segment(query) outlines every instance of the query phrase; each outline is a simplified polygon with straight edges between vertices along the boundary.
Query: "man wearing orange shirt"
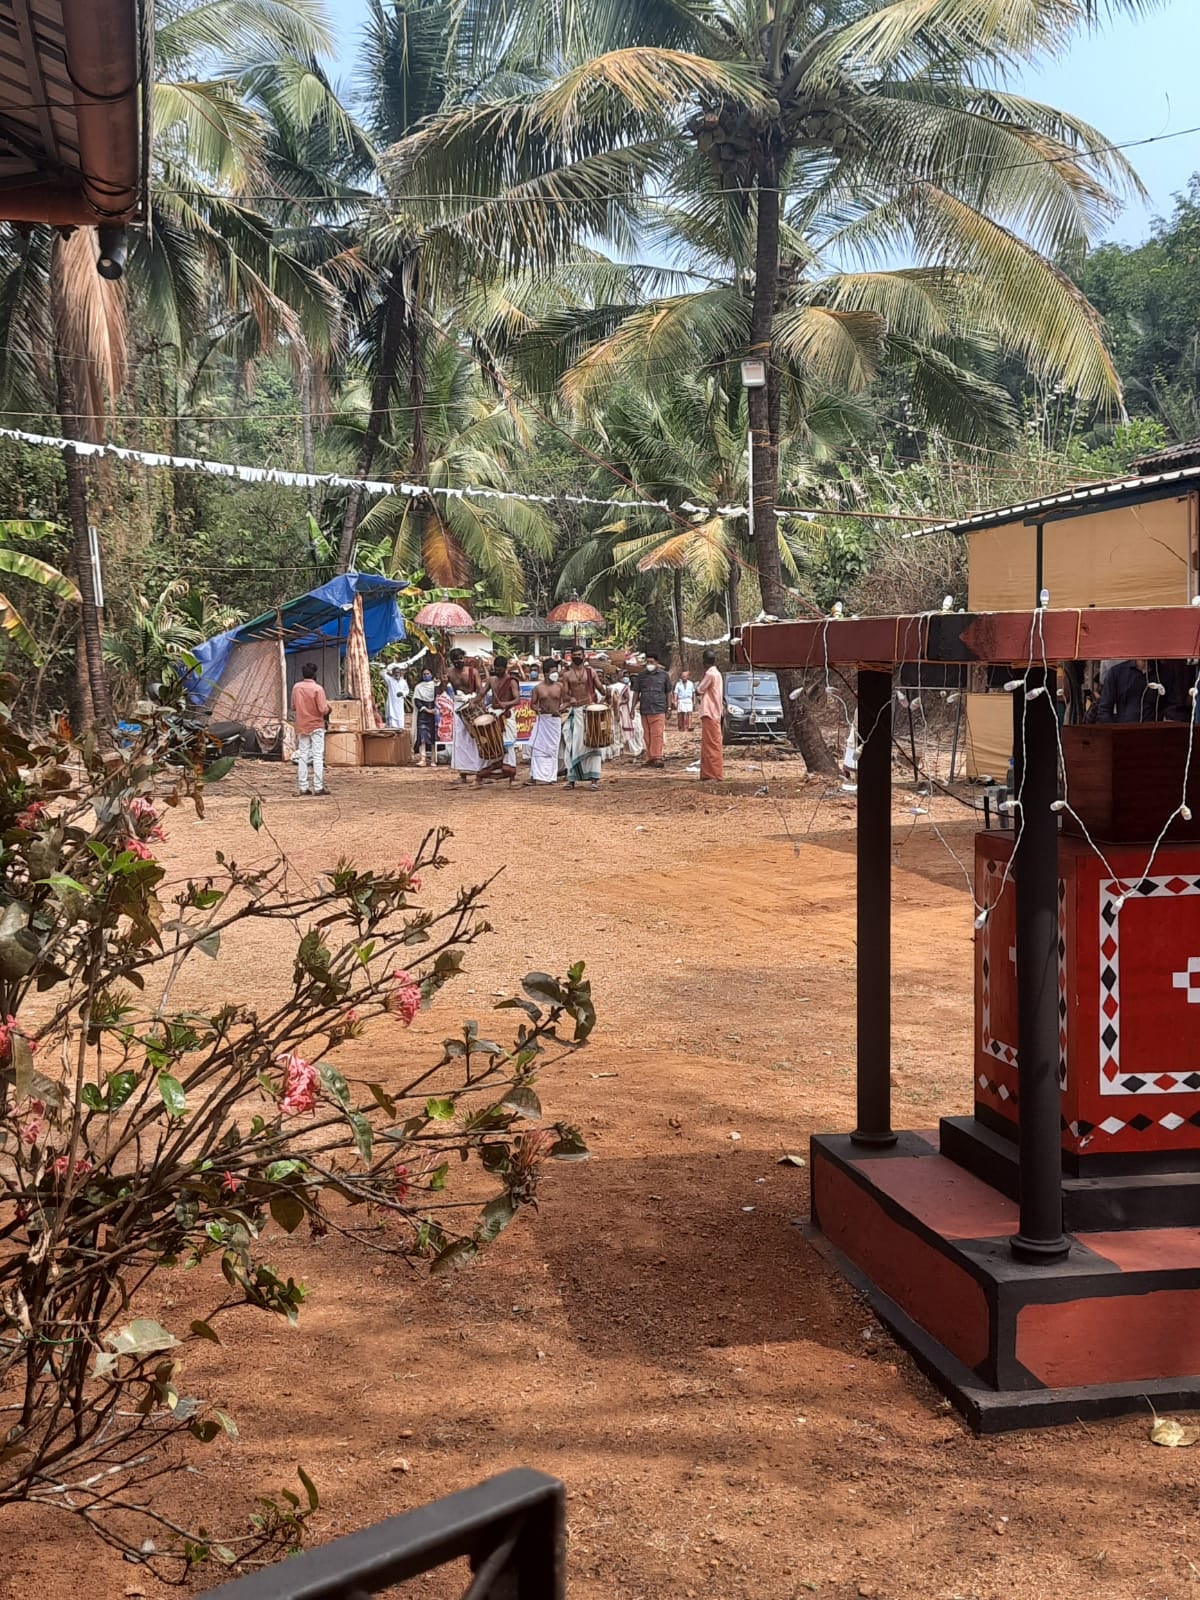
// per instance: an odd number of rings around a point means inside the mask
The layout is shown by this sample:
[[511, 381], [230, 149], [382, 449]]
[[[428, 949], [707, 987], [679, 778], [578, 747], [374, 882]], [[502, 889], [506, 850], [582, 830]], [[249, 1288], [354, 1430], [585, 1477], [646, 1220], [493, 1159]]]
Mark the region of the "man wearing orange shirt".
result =
[[723, 713], [723, 678], [717, 665], [715, 650], [704, 651], [703, 660], [705, 671], [698, 687], [699, 708], [701, 721], [701, 745], [700, 776], [701, 782], [723, 779], [722, 717]]
[[302, 679], [294, 685], [291, 696], [292, 719], [298, 738], [298, 772], [299, 794], [309, 794], [309, 763], [312, 767], [312, 793], [320, 797], [328, 794], [324, 782], [325, 731], [330, 709], [324, 690], [317, 678], [318, 666], [311, 662], [304, 664]]

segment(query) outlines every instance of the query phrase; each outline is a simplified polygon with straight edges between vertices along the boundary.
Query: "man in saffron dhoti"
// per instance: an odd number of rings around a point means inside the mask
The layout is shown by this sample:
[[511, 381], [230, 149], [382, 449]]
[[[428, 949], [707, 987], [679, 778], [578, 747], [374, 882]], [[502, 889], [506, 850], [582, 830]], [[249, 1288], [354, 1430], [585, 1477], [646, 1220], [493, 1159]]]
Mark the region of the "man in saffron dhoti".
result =
[[531, 707], [536, 715], [529, 746], [530, 784], [553, 785], [557, 782], [562, 731], [562, 710], [565, 690], [554, 662], [548, 657], [542, 661], [542, 676], [531, 694]]
[[723, 747], [722, 732], [723, 698], [723, 679], [717, 664], [715, 650], [704, 651], [703, 660], [705, 671], [698, 687], [701, 733], [700, 779], [704, 782], [723, 779]]
[[476, 703], [479, 695], [479, 679], [473, 666], [467, 662], [465, 651], [457, 647], [450, 652], [447, 680], [454, 697], [452, 769], [459, 775], [460, 782], [466, 783], [470, 775], [478, 773], [483, 764], [476, 743], [462, 714], [463, 708]]
[[603, 754], [600, 749], [587, 747], [585, 707], [603, 700], [603, 691], [595, 671], [587, 664], [583, 648], [577, 644], [572, 650], [571, 663], [562, 677], [567, 709], [563, 732], [567, 769], [567, 788], [574, 789], [579, 781], [588, 782], [593, 789], [599, 789]]

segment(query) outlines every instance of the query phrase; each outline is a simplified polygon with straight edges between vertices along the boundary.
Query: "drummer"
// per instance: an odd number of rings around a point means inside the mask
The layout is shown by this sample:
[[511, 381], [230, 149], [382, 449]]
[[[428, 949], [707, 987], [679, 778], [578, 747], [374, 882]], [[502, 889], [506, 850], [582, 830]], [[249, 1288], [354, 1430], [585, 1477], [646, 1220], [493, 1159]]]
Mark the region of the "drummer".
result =
[[452, 769], [459, 774], [459, 782], [466, 784], [471, 774], [478, 774], [482, 765], [480, 755], [467, 721], [463, 716], [464, 709], [478, 705], [480, 689], [479, 677], [462, 648], [456, 648], [450, 651], [447, 681], [454, 698]]
[[515, 711], [521, 699], [520, 680], [513, 669], [515, 664], [503, 655], [494, 657], [488, 681], [488, 687], [491, 709], [501, 721], [503, 741], [503, 754], [500, 759], [484, 764], [476, 774], [476, 784], [481, 786], [485, 779], [503, 776], [511, 780], [515, 776], [517, 731]]
[[602, 750], [587, 748], [585, 708], [605, 699], [598, 675], [587, 663], [583, 647], [577, 643], [572, 649], [570, 662], [562, 676], [566, 713], [563, 732], [564, 751], [567, 768], [567, 788], [574, 789], [579, 780], [588, 782], [593, 790], [599, 789], [602, 763]]

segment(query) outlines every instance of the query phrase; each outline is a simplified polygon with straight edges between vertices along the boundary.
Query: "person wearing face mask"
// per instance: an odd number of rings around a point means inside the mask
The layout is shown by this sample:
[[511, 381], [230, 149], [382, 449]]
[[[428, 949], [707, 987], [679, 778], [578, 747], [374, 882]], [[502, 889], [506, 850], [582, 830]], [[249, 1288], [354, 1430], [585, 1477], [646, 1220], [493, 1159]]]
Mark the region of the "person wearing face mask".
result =
[[425, 668], [413, 692], [413, 696], [416, 718], [416, 730], [415, 748], [417, 756], [417, 765], [424, 767], [428, 764], [436, 764], [436, 748], [437, 714], [436, 703], [438, 686], [430, 669]]
[[672, 688], [669, 673], [662, 668], [656, 655], [648, 650], [645, 657], [645, 666], [635, 685], [635, 711], [640, 714], [644, 731], [647, 766], [661, 768], [665, 765], [664, 752], [664, 738], [667, 713], [672, 702]]
[[529, 747], [530, 785], [553, 785], [557, 782], [562, 731], [562, 716], [564, 689], [555, 663], [547, 657], [542, 664], [540, 681], [534, 687], [531, 698], [531, 706], [536, 716]]
[[603, 699], [603, 692], [596, 672], [587, 664], [584, 649], [577, 644], [572, 650], [570, 663], [562, 677], [566, 715], [564, 741], [567, 764], [567, 788], [574, 789], [579, 780], [587, 781], [593, 790], [599, 788], [602, 764], [601, 750], [587, 746], [585, 708]]

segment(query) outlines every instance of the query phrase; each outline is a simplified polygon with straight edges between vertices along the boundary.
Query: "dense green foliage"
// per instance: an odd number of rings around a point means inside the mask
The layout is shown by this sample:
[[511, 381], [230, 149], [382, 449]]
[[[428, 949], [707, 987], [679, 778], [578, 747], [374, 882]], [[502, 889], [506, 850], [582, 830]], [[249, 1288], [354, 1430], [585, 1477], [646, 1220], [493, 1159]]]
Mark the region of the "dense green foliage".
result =
[[[916, 571], [895, 536], [907, 527], [1084, 477], [1121, 472], [1158, 445], [1200, 433], [1200, 180], [1139, 248], [1097, 244], [1134, 175], [1096, 129], [1002, 87], [1012, 65], [1063, 45], [1091, 7], [975, 0], [799, 0], [780, 8], [718, 0], [564, 0], [556, 7], [485, 0], [372, 0], [348, 97], [331, 87], [328, 11], [322, 0], [170, 0], [159, 5], [153, 240], [139, 239], [119, 290], [96, 278], [90, 237], [0, 232], [0, 423], [199, 457], [413, 482], [434, 492], [378, 499], [342, 488], [287, 489], [109, 463], [87, 469], [46, 451], [0, 442], [0, 517], [52, 524], [11, 547], [79, 580], [83, 608], [15, 570], [3, 585], [45, 659], [23, 675], [20, 714], [103, 704], [86, 686], [111, 676], [115, 711], [128, 707], [177, 652], [236, 617], [254, 615], [350, 563], [451, 588], [479, 582], [497, 610], [543, 610], [577, 586], [613, 614], [614, 631], [665, 643], [682, 631], [718, 633], [756, 610], [935, 602], [958, 581], [953, 558]], [[100, 533], [106, 610], [88, 638], [87, 517]], [[767, 389], [747, 407], [737, 362], [770, 340]], [[555, 497], [550, 502], [462, 496], [469, 486]], [[628, 501], [629, 511], [559, 498], [573, 494]], [[774, 503], [815, 512], [772, 525]], [[758, 495], [756, 522], [718, 507], [741, 506]]]

